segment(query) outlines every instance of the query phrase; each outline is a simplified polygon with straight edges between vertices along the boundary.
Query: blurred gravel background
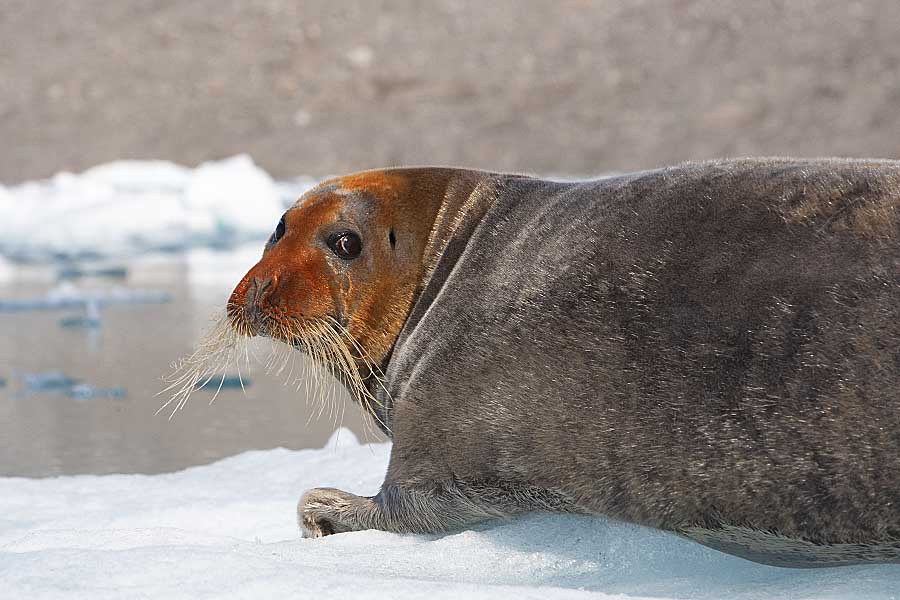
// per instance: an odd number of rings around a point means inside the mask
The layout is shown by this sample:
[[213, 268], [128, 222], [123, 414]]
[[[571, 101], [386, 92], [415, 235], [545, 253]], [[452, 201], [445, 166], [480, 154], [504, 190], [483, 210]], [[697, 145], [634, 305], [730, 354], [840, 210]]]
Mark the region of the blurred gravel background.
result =
[[585, 174], [650, 167], [689, 159], [741, 155], [846, 155], [896, 157], [900, 154], [900, 11], [897, 0], [842, 1], [782, 0], [433, 1], [224, 0], [1, 0], [0, 21], [0, 181], [7, 183], [48, 176], [62, 169], [77, 170], [117, 158], [165, 158], [189, 165], [246, 151], [275, 177], [330, 174], [392, 164], [440, 163], [555, 174]]

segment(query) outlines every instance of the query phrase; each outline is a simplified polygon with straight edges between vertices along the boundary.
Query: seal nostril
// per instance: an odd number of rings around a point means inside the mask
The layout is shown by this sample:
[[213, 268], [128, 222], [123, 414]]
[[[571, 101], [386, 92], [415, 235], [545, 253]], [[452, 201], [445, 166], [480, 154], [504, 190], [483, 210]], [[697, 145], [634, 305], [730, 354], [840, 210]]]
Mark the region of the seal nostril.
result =
[[263, 278], [257, 277], [253, 277], [254, 300], [257, 302], [269, 296], [275, 290], [275, 280], [271, 277]]
[[250, 323], [254, 323], [260, 328], [265, 318], [264, 302], [269, 302], [272, 295], [277, 288], [277, 279], [273, 277], [253, 277], [246, 292], [244, 309], [246, 317]]

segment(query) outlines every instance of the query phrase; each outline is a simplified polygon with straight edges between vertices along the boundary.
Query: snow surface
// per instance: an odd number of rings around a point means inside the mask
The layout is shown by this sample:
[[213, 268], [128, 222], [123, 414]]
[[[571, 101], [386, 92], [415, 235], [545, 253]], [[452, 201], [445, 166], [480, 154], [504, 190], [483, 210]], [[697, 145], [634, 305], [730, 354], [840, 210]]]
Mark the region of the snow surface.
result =
[[[49, 179], [0, 188], [0, 257], [21, 262], [113, 257], [119, 260], [149, 251], [170, 251], [201, 247], [228, 247], [244, 241], [265, 239], [270, 235], [284, 210], [316, 183], [312, 178], [302, 177], [286, 182], [276, 182], [247, 156], [242, 155], [190, 169], [164, 161], [118, 161], [95, 167], [79, 174], [61, 173]], [[8, 275], [6, 261], [0, 260], [0, 278]]]
[[597, 518], [537, 514], [444, 535], [398, 535], [375, 531], [341, 534], [318, 540], [300, 538], [295, 520], [295, 505], [303, 490], [322, 484], [364, 494], [376, 493], [388, 460], [389, 444], [360, 445], [348, 430], [340, 430], [323, 450], [290, 451], [283, 449], [249, 452], [208, 465], [164, 475], [75, 476], [44, 479], [0, 478], [0, 598], [401, 598], [405, 597], [458, 598], [893, 598], [900, 594], [900, 566], [885, 565], [811, 570], [793, 570], [757, 565], [657, 531]]

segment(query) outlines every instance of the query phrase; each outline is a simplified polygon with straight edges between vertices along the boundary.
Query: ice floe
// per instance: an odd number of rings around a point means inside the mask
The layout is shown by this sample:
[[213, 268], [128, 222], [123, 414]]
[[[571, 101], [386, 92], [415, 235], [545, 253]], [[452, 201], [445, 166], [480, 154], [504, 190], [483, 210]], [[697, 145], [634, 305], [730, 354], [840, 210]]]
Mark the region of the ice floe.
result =
[[[283, 211], [316, 182], [309, 176], [278, 183], [247, 156], [241, 155], [224, 160], [206, 163], [192, 169], [163, 161], [118, 161], [95, 167], [79, 174], [61, 173], [49, 179], [5, 187], [0, 184], [0, 257], [19, 262], [98, 259], [113, 257], [118, 260], [150, 251], [170, 251], [201, 247], [225, 248], [244, 241], [264, 239], [271, 233]], [[0, 262], [0, 279], [9, 270]]]
[[51, 289], [45, 295], [30, 298], [0, 299], [0, 312], [18, 312], [38, 310], [55, 310], [82, 309], [90, 316], [97, 316], [97, 309], [110, 305], [121, 304], [166, 303], [172, 299], [169, 293], [149, 290], [136, 290], [124, 288], [114, 288], [102, 291], [87, 291], [79, 288], [68, 282], [64, 282]]
[[283, 449], [249, 452], [211, 464], [164, 475], [75, 476], [44, 479], [0, 478], [0, 590], [9, 598], [318, 598], [542, 598], [838, 598], [861, 599], [895, 598], [900, 585], [900, 565], [881, 565], [808, 570], [768, 567], [732, 557], [665, 533], [599, 518], [537, 514], [442, 535], [401, 535], [372, 531], [341, 534], [322, 539], [300, 539], [294, 509], [302, 491], [312, 486], [332, 486], [367, 495], [375, 493], [383, 477], [390, 448], [387, 444], [359, 445], [350, 431], [340, 430], [323, 450], [290, 451]]

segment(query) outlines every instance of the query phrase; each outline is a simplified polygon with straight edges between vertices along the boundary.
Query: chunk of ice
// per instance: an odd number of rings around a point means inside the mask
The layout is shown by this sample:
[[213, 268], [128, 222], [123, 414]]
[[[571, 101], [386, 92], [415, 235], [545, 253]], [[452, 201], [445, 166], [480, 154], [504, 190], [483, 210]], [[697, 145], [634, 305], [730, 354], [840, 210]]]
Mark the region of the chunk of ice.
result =
[[65, 396], [78, 400], [87, 400], [104, 398], [119, 399], [126, 397], [127, 393], [126, 389], [121, 387], [101, 388], [69, 376], [60, 371], [48, 371], [39, 373], [26, 373], [18, 374], [18, 378], [23, 382], [23, 389], [19, 392], [19, 396], [28, 396], [43, 392], [60, 393]]
[[45, 310], [81, 309], [90, 310], [91, 304], [96, 308], [119, 304], [163, 303], [171, 302], [171, 295], [165, 292], [137, 290], [118, 288], [103, 292], [92, 292], [82, 291], [67, 281], [52, 289], [44, 296], [24, 299], [14, 299], [0, 300], [0, 312], [15, 312]]
[[85, 315], [65, 317], [60, 320], [61, 327], [72, 328], [96, 329], [101, 326], [101, 321], [98, 304], [93, 301], [87, 301], [85, 308]]
[[64, 390], [80, 383], [80, 380], [68, 376], [60, 371], [50, 371], [41, 373], [24, 373], [19, 375], [27, 391], [33, 392], [42, 391], [47, 391]]
[[125, 398], [127, 394], [126, 390], [120, 387], [108, 388], [99, 388], [86, 383], [81, 383], [70, 386], [62, 392], [67, 396], [77, 400], [88, 400], [104, 398], [121, 399]]
[[219, 389], [239, 389], [249, 387], [252, 383], [251, 379], [245, 376], [231, 375], [222, 376], [218, 375], [205, 382], [199, 382], [196, 386], [197, 389], [202, 389], [210, 391], [215, 391]]
[[[192, 169], [161, 161], [119, 161], [95, 167], [79, 174], [61, 173], [48, 180], [30, 182], [5, 188], [0, 184], [0, 255], [21, 262], [40, 262], [108, 258], [120, 259], [153, 251], [178, 251], [195, 247], [224, 248], [245, 241], [266, 239], [275, 227], [281, 214], [304, 192], [314, 186], [317, 181], [308, 177], [277, 183], [247, 156], [242, 155], [223, 160], [206, 163]], [[5, 272], [0, 264], [0, 278]]]
[[87, 268], [72, 266], [61, 267], [57, 272], [57, 279], [62, 280], [86, 278], [91, 277], [95, 278], [118, 279], [123, 279], [127, 277], [128, 271], [126, 267], [122, 266]]

